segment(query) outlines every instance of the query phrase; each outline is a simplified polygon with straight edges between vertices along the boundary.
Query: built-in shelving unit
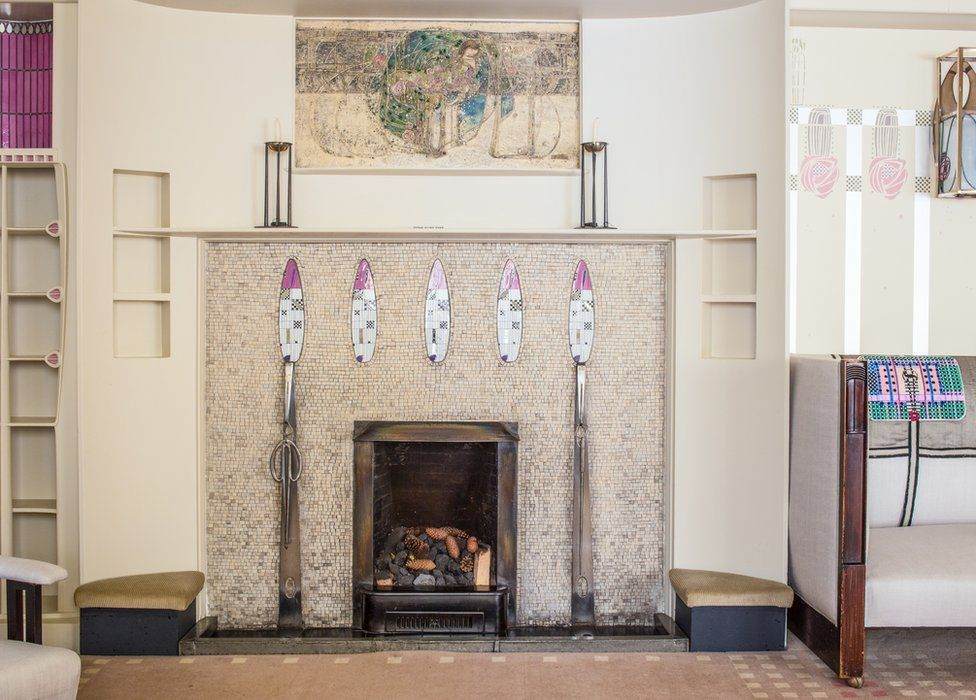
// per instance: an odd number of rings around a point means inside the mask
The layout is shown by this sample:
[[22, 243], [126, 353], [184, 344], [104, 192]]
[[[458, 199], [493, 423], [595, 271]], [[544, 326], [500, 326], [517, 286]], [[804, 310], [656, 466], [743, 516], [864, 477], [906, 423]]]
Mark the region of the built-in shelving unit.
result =
[[757, 281], [757, 177], [753, 174], [706, 177], [703, 184], [703, 224], [707, 230], [739, 231], [739, 236], [713, 237], [703, 240], [701, 282], [701, 354], [704, 359], [754, 359], [756, 355]]
[[169, 173], [117, 169], [114, 173], [114, 223], [116, 230], [113, 240], [113, 307], [114, 355], [121, 358], [161, 358], [170, 356], [170, 242], [167, 234], [134, 235], [125, 231], [125, 227], [148, 227], [153, 230], [166, 230], [169, 226]]
[[[65, 171], [62, 164], [39, 159], [0, 162], [0, 553], [52, 562], [71, 568], [64, 543], [77, 543], [77, 529], [60, 523], [58, 505], [62, 490], [58, 459], [61, 371], [65, 332], [65, 306], [63, 302], [67, 268]], [[43, 591], [43, 612], [54, 615], [73, 608], [67, 590], [62, 597], [60, 585], [51, 585]]]

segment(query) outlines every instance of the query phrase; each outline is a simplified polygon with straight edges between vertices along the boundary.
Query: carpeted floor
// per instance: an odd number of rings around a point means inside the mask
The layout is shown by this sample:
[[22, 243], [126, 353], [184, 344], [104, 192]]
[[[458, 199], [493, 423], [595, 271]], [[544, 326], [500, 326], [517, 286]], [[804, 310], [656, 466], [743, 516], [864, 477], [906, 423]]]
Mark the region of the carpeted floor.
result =
[[84, 657], [79, 698], [384, 698], [453, 698], [496, 697], [503, 698], [596, 697], [633, 698], [650, 696], [780, 698], [871, 697], [941, 697], [976, 696], [976, 651], [938, 637], [907, 640], [900, 636], [869, 642], [865, 688], [855, 691], [839, 681], [809, 650], [793, 639], [787, 652], [752, 654], [470, 654], [415, 652], [335, 656], [161, 657]]

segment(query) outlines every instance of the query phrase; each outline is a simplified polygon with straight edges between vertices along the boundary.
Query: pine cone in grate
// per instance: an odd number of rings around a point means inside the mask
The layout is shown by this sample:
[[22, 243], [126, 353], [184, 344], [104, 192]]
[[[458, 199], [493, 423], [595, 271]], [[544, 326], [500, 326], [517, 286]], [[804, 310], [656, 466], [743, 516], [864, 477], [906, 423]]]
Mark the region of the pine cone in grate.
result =
[[472, 554], [466, 553], [461, 559], [460, 564], [460, 568], [462, 572], [468, 573], [473, 571], [474, 567], [474, 558]]
[[435, 562], [429, 559], [413, 559], [407, 561], [405, 565], [406, 568], [412, 571], [422, 571], [426, 572], [433, 571], [436, 567]]
[[472, 536], [467, 539], [466, 548], [468, 552], [473, 554], [477, 552], [478, 548], [478, 541], [476, 537]]
[[407, 550], [419, 557], [425, 557], [429, 552], [429, 545], [412, 534], [407, 534], [404, 539], [404, 545]]
[[432, 540], [439, 541], [443, 541], [448, 535], [447, 531], [443, 528], [432, 527], [428, 527], [425, 532]]
[[458, 540], [465, 540], [468, 538], [468, 534], [463, 530], [450, 526], [446, 526], [442, 528], [448, 535], [452, 536]]
[[445, 540], [445, 544], [447, 552], [455, 561], [460, 555], [460, 548], [456, 539], [452, 536], [448, 535]]

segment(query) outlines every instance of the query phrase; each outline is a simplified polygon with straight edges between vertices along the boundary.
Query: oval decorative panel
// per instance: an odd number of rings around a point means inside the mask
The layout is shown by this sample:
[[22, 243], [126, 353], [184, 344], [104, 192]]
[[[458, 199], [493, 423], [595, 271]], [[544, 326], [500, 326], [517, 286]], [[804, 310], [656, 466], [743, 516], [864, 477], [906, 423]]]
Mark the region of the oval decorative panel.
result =
[[501, 361], [509, 363], [514, 362], [518, 357], [520, 350], [522, 335], [523, 303], [519, 273], [513, 260], [509, 259], [505, 264], [499, 284], [497, 303], [497, 335], [499, 354]]
[[424, 324], [425, 343], [428, 359], [435, 364], [443, 361], [446, 357], [448, 350], [451, 329], [450, 298], [445, 274], [440, 259], [435, 259], [430, 272], [426, 294]]
[[579, 364], [585, 364], [589, 358], [593, 343], [595, 323], [595, 301], [593, 293], [591, 276], [585, 261], [580, 260], [574, 273], [569, 312], [569, 338], [571, 354], [575, 362]]
[[377, 333], [377, 305], [373, 277], [370, 264], [365, 258], [359, 262], [352, 292], [351, 333], [356, 362], [367, 363], [372, 359], [375, 349]]
[[305, 312], [302, 283], [297, 263], [293, 257], [287, 261], [282, 280], [279, 301], [279, 339], [283, 360], [287, 362], [297, 362], [301, 354], [304, 336]]

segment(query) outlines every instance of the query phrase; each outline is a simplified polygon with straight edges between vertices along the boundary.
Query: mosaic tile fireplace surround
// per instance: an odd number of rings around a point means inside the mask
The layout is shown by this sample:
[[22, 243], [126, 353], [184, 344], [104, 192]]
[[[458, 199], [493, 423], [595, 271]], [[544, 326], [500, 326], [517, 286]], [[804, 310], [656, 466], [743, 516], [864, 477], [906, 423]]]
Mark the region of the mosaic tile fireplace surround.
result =
[[[472, 421], [510, 423], [518, 425], [516, 625], [557, 626], [569, 624], [574, 370], [568, 347], [566, 317], [573, 272], [580, 258], [589, 264], [596, 301], [597, 333], [587, 373], [596, 614], [598, 624], [654, 625], [654, 614], [664, 608], [665, 483], [666, 243], [636, 245], [327, 243], [290, 244], [211, 242], [206, 246], [206, 481], [209, 608], [224, 629], [274, 628], [277, 617], [278, 495], [267, 469], [268, 454], [280, 435], [281, 368], [275, 313], [282, 265], [292, 255], [299, 261], [305, 290], [307, 327], [303, 355], [297, 368], [299, 437], [306, 466], [300, 485], [304, 619], [312, 627], [347, 627], [354, 623], [354, 424], [358, 421]], [[502, 269], [510, 257], [518, 264], [525, 303], [523, 345], [516, 363], [500, 362], [495, 337], [495, 298]], [[361, 257], [370, 260], [378, 296], [378, 336], [374, 359], [365, 365], [355, 362], [349, 328], [351, 286]], [[451, 297], [452, 332], [446, 361], [435, 366], [427, 359], [423, 339], [424, 292], [433, 259], [443, 262]]]

